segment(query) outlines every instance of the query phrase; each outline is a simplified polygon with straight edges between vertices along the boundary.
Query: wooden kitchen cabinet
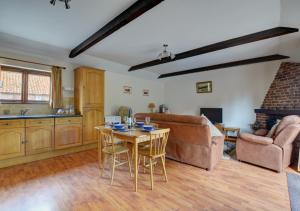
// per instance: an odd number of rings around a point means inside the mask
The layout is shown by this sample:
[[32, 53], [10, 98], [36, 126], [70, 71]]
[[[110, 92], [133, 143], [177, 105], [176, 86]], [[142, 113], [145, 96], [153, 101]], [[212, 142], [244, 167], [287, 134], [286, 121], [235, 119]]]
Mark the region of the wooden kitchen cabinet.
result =
[[32, 127], [26, 128], [26, 155], [31, 155], [46, 152], [53, 150], [54, 142], [54, 126], [42, 126], [40, 127]]
[[0, 128], [0, 160], [2, 160], [26, 155], [25, 154], [25, 129], [23, 128]]
[[97, 132], [95, 128], [96, 126], [103, 125], [104, 123], [104, 118], [103, 109], [91, 108], [87, 109], [84, 109], [83, 112], [83, 144], [87, 144], [97, 142]]
[[[74, 118], [75, 119], [71, 118], [56, 119], [55, 126], [55, 149], [62, 149], [77, 146], [82, 145], [82, 122], [81, 118], [76, 117]], [[78, 122], [78, 119], [80, 119], [80, 122]]]
[[84, 67], [80, 67], [82, 68], [77, 68], [75, 71], [75, 106], [77, 111], [82, 112], [83, 108], [103, 108], [104, 102], [104, 71], [99, 69], [90, 68]]
[[[34, 118], [34, 117], [25, 119], [19, 118], [20, 119], [14, 118], [9, 119], [4, 117], [0, 117], [0, 168], [6, 167], [10, 166], [58, 156], [86, 150], [93, 149], [97, 147], [96, 143], [87, 144], [83, 145], [82, 142], [83, 131], [82, 124], [83, 120], [80, 115], [66, 116], [49, 117], [46, 114], [45, 117]], [[103, 116], [102, 109], [91, 109], [87, 111], [88, 120], [94, 120], [91, 122], [98, 122], [97, 116]], [[100, 120], [103, 117], [99, 117]]]
[[39, 119], [30, 119], [26, 120], [26, 155], [31, 155], [45, 152], [52, 151], [54, 147], [54, 119], [52, 118], [43, 118]]
[[97, 126], [104, 124], [104, 77], [105, 79], [104, 71], [97, 69], [84, 67], [80, 67], [75, 70], [75, 108], [77, 113], [83, 115], [83, 144], [88, 144], [92, 143], [97, 142], [97, 134], [95, 128]]

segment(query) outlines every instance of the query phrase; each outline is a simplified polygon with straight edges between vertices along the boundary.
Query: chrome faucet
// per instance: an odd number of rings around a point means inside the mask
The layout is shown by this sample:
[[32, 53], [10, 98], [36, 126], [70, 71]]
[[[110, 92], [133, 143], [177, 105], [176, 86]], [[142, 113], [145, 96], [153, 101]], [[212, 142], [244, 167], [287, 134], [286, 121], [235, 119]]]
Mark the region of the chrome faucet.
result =
[[27, 114], [31, 109], [21, 109], [20, 111], [20, 115], [23, 116]]

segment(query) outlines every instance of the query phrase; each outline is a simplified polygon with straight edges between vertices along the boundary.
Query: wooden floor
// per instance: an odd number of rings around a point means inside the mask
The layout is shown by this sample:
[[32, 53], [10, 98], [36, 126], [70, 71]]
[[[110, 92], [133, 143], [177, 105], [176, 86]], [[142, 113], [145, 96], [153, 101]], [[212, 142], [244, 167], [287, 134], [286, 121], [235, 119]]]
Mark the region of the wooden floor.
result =
[[139, 193], [133, 192], [133, 181], [125, 167], [116, 171], [114, 185], [111, 187], [107, 171], [106, 178], [101, 178], [97, 162], [97, 152], [93, 150], [74, 154], [7, 168], [0, 170], [0, 211], [21, 211], [32, 210], [36, 211], [69, 210], [170, 210], [270, 210], [290, 210], [286, 176], [285, 172], [280, 174], [258, 167], [235, 161], [224, 160], [213, 171], [209, 172], [198, 168], [173, 161], [167, 160], [168, 183], [164, 182], [161, 170], [157, 166], [153, 191], [150, 190], [149, 174], [140, 173], [139, 182]]

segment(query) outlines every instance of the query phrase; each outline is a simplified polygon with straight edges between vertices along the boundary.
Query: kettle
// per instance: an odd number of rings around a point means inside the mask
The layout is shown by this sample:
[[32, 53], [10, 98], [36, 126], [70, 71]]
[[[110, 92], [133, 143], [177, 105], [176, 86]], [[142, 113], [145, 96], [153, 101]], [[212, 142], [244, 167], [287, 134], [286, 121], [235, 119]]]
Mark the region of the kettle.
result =
[[159, 112], [162, 113], [166, 113], [168, 109], [164, 104], [163, 104], [159, 106]]

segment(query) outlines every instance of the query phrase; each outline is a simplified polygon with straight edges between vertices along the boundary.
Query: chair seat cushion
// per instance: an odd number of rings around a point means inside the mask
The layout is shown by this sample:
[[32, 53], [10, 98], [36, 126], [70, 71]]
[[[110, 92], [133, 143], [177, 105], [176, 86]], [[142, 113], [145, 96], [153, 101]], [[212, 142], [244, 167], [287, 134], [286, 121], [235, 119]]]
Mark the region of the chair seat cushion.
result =
[[128, 148], [122, 145], [114, 145], [114, 151], [112, 147], [113, 146], [108, 146], [103, 148], [102, 151], [103, 152], [109, 154], [118, 154], [126, 152], [130, 151], [129, 150]]
[[240, 136], [240, 138], [246, 141], [255, 143], [259, 144], [268, 145], [273, 143], [273, 139], [272, 138], [259, 136], [248, 133], [241, 133]]

